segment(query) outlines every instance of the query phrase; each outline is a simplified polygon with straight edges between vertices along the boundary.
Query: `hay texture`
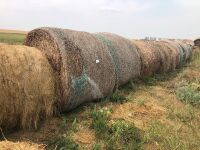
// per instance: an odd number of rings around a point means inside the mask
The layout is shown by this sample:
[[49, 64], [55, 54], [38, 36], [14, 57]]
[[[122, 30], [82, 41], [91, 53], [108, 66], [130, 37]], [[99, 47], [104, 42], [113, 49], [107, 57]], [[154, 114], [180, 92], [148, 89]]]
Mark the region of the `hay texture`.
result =
[[10, 45], [0, 44], [0, 127], [7, 129], [18, 127], [25, 128], [37, 128], [39, 121], [47, 117], [52, 115], [54, 109], [55, 97], [55, 81], [52, 69], [47, 60], [40, 51], [35, 48], [28, 47], [24, 46]]
[[133, 40], [132, 43], [133, 44], [137, 47], [139, 53], [141, 58], [141, 76], [147, 76], [151, 75], [155, 73], [159, 73], [160, 72], [160, 68], [162, 61], [161, 63], [161, 58], [158, 46], [154, 45], [152, 41]]
[[135, 45], [134, 45], [128, 40], [122, 37], [115, 34], [107, 33], [98, 33], [97, 36], [98, 37], [107, 45], [110, 52], [111, 53], [113, 53], [113, 58], [115, 58], [115, 62], [114, 60], [113, 63], [116, 69], [118, 78], [118, 84], [119, 86], [124, 84], [131, 80], [131, 79], [136, 78], [139, 76], [140, 76], [141, 67], [141, 63], [140, 56], [137, 49]]
[[[85, 102], [91, 101], [110, 95], [119, 85], [124, 83], [128, 81], [131, 77], [133, 78], [140, 74], [140, 67], [139, 56], [136, 49], [125, 39], [118, 36], [113, 35], [91, 34], [86, 32], [82, 32], [70, 30], [66, 30], [55, 28], [40, 28], [29, 32], [25, 41], [25, 44], [29, 46], [36, 47], [42, 51], [47, 57], [54, 70], [58, 75], [57, 80], [61, 85], [61, 93], [62, 99], [60, 103], [60, 111], [67, 111], [72, 109]], [[127, 70], [128, 74], [123, 77], [122, 77]], [[123, 45], [119, 45], [118, 42], [122, 44]]]
[[188, 59], [189, 61], [192, 55], [192, 46], [181, 41], [176, 41], [181, 47], [183, 51], [183, 61], [184, 63], [188, 61]]
[[1, 141], [0, 144], [0, 150], [45, 150], [45, 146], [44, 145], [40, 145], [32, 143], [26, 142], [17, 142], [5, 141]]

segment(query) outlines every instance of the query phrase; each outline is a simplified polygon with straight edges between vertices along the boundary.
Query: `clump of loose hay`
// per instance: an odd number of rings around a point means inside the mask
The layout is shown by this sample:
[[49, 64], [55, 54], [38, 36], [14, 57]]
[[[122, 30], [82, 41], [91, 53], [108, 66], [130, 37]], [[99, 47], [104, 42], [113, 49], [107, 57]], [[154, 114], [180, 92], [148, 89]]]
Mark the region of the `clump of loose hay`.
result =
[[[60, 111], [67, 111], [76, 107], [81, 104], [85, 102], [90, 101], [107, 96], [113, 92], [119, 85], [124, 83], [128, 81], [131, 77], [133, 78], [139, 75], [140, 69], [140, 65], [139, 56], [137, 50], [130, 44], [129, 40], [123, 38], [118, 36], [113, 35], [101, 34], [92, 34], [84, 32], [75, 31], [71, 30], [66, 30], [55, 28], [40, 28], [29, 32], [25, 41], [25, 45], [36, 47], [42, 51], [47, 57], [54, 70], [58, 75], [56, 80], [60, 82], [62, 91], [61, 92], [62, 100], [60, 106]], [[123, 77], [123, 76], [127, 70], [128, 74]], [[119, 41], [122, 45], [118, 44]]]
[[0, 144], [0, 150], [45, 150], [45, 146], [44, 145], [40, 145], [32, 143], [26, 142], [13, 142], [9, 141], [5, 140], [7, 141], [1, 141]]
[[39, 121], [46, 118], [46, 117], [51, 116], [54, 110], [55, 100], [55, 81], [53, 71], [47, 60], [40, 51], [35, 48], [28, 47], [24, 46], [0, 44], [0, 127], [4, 129], [9, 129], [17, 127], [24, 128], [37, 128]]

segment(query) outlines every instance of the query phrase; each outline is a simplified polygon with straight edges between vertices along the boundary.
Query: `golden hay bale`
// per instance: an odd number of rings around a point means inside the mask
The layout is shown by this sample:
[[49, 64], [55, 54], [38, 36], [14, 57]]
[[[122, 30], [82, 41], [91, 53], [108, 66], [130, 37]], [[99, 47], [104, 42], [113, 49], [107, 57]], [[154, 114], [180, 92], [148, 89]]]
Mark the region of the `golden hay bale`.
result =
[[44, 145], [40, 145], [32, 143], [26, 142], [17, 142], [5, 141], [1, 141], [0, 144], [0, 150], [45, 150], [45, 146]]
[[[137, 52], [129, 43], [126, 39], [116, 36], [115, 39], [122, 42], [123, 46], [117, 45], [117, 43], [113, 41], [109, 40], [103, 36], [99, 34], [92, 34], [84, 32], [75, 31], [71, 30], [66, 30], [55, 28], [38, 28], [28, 33], [27, 37], [25, 41], [25, 45], [39, 48], [47, 57], [49, 61], [53, 68], [59, 75], [57, 79], [61, 84], [61, 89], [62, 101], [60, 106], [61, 111], [67, 111], [72, 109], [85, 102], [90, 101], [107, 96], [113, 92], [118, 86], [120, 84], [126, 82], [132, 75], [132, 79], [139, 71], [137, 64], [134, 68], [132, 60], [126, 61], [126, 58], [123, 57], [124, 64], [122, 65], [119, 58], [118, 53], [123, 56], [123, 52], [117, 52], [124, 50], [124, 56], [131, 57], [136, 59]], [[136, 71], [130, 69], [124, 80], [122, 78], [125, 72], [123, 70], [125, 66], [129, 66]], [[132, 50], [131, 54], [136, 56], [126, 56]], [[119, 77], [121, 79], [119, 84]], [[135, 50], [136, 54], [133, 54]]]
[[141, 57], [141, 76], [146, 76], [151, 75], [155, 73], [159, 73], [160, 71], [160, 67], [162, 63], [161, 57], [160, 53], [159, 48], [158, 46], [154, 45], [154, 43], [150, 41], [140, 41], [132, 40], [132, 43], [135, 44]]
[[54, 78], [53, 71], [46, 58], [42, 55], [40, 51], [35, 48], [28, 47], [24, 46], [0, 44], [0, 127], [3, 128], [8, 129], [16, 127], [27, 128], [37, 128], [38, 122], [48, 116], [51, 116], [54, 110], [55, 98], [55, 83]]

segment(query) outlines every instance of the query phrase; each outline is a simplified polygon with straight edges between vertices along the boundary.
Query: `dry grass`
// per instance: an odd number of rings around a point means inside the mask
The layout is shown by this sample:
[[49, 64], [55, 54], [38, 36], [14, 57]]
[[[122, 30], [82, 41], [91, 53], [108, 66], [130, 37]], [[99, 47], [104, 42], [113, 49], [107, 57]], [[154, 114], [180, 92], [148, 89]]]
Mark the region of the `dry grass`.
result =
[[1, 142], [0, 143], [0, 149], [3, 150], [45, 150], [45, 146], [44, 145], [40, 145], [27, 142], [13, 142], [7, 141], [3, 141]]
[[23, 34], [27, 34], [28, 32], [27, 31], [17, 30], [12, 30], [4, 29], [0, 29], [0, 33], [12, 33]]

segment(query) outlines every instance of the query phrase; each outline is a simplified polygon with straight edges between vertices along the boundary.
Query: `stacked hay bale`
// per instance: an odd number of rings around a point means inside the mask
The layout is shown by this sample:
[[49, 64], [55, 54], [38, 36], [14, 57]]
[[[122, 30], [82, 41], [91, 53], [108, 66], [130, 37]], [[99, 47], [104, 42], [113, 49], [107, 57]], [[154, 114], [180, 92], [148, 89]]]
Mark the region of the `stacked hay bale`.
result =
[[194, 46], [200, 47], [200, 38], [199, 38], [195, 40], [194, 41]]
[[174, 41], [170, 40], [162, 41], [144, 41], [140, 40], [140, 41], [133, 40], [132, 43], [136, 45], [140, 54], [141, 58], [141, 62], [142, 67], [141, 72], [141, 76], [146, 76], [159, 73], [164, 73], [175, 70], [177, 68], [178, 68], [183, 65], [186, 61], [190, 59], [192, 52], [192, 48], [191, 46], [180, 41]]
[[[162, 50], [164, 51], [162, 46], [158, 45], [157, 46], [155, 41], [141, 41], [143, 40], [137, 41], [135, 40], [131, 42], [135, 45], [136, 45], [137, 48], [141, 57], [141, 76], [148, 76], [153, 74], [167, 71], [169, 68], [169, 64], [167, 64], [170, 58], [168, 51], [166, 51], [166, 53], [162, 53], [161, 55], [160, 51]], [[161, 71], [161, 66], [163, 66], [162, 69]]]
[[18, 127], [27, 128], [37, 128], [37, 124], [40, 120], [44, 119], [49, 116], [51, 116], [54, 110], [54, 105], [56, 101], [55, 94], [55, 81], [52, 69], [47, 60], [40, 51], [35, 48], [28, 47], [24, 46], [19, 46], [0, 44], [0, 107], [0, 127], [6, 129]]
[[7, 141], [1, 141], [0, 144], [0, 149], [3, 150], [45, 150], [45, 146], [44, 145], [40, 145], [32, 143], [26, 142], [13, 142], [9, 141], [5, 140]]
[[42, 51], [46, 56], [57, 75], [58, 73], [57, 79], [61, 84], [61, 89], [62, 101], [60, 105], [60, 111], [67, 111], [72, 109], [85, 102], [90, 101], [107, 96], [113, 92], [118, 86], [125, 83], [132, 78], [138, 77], [140, 73], [140, 58], [136, 48], [131, 44], [129, 40], [118, 36], [105, 33], [90, 34], [90, 33], [74, 31], [72, 30], [66, 30], [55, 28], [40, 28], [30, 32], [27, 36], [25, 43], [25, 45], [36, 47]]
[[170, 57], [172, 57], [174, 62], [172, 67], [170, 70], [175, 70], [176, 68], [180, 68], [183, 64], [183, 51], [180, 45], [176, 42], [168, 40], [164, 40], [166, 41], [159, 41], [159, 43], [164, 45], [166, 46], [173, 51], [173, 52]]

